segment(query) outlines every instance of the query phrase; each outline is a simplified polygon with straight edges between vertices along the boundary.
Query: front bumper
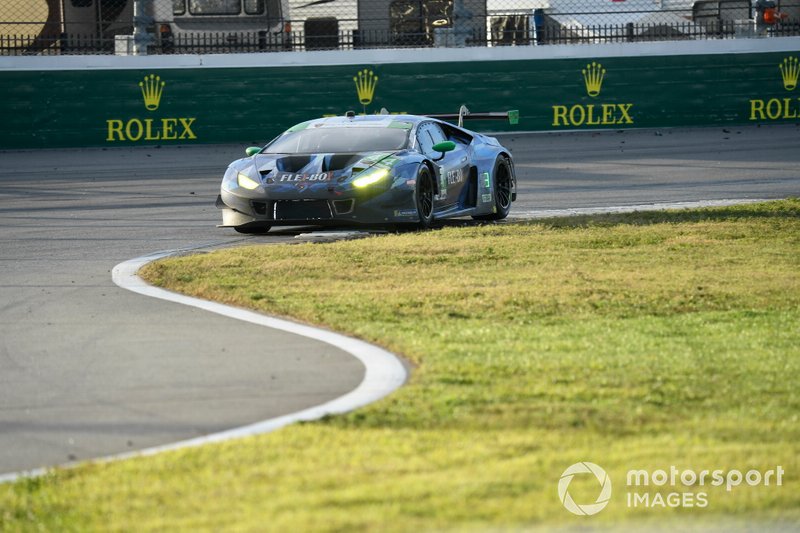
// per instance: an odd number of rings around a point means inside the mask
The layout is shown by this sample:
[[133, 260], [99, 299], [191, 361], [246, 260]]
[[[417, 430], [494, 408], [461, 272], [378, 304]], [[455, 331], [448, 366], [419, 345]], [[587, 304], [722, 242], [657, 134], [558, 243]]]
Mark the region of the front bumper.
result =
[[366, 191], [361, 194], [340, 194], [326, 198], [316, 194], [311, 198], [270, 198], [266, 195], [255, 197], [247, 197], [222, 189], [216, 206], [222, 210], [222, 227], [233, 227], [251, 223], [262, 223], [275, 226], [286, 225], [328, 225], [351, 224], [373, 224], [415, 222], [418, 220], [413, 189], [392, 188], [376, 195]]

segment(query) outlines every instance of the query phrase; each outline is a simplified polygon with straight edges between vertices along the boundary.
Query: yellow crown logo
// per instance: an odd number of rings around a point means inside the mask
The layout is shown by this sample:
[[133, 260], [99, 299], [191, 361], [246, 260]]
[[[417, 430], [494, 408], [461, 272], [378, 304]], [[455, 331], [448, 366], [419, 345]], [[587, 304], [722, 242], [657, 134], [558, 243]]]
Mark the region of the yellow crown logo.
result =
[[379, 78], [371, 71], [365, 68], [363, 71], [359, 71], [353, 79], [355, 83], [359, 100], [362, 105], [365, 106], [371, 103], [373, 98], [376, 87]]
[[582, 70], [583, 75], [587, 92], [590, 97], [595, 97], [600, 94], [601, 88], [606, 71], [601, 64], [594, 62], [587, 64], [586, 68]]
[[789, 91], [794, 90], [797, 86], [798, 78], [800, 74], [800, 63], [797, 57], [786, 57], [779, 66], [783, 81], [784, 88]]
[[139, 83], [143, 97], [145, 106], [147, 110], [152, 111], [156, 110], [159, 106], [165, 82], [161, 81], [161, 77], [151, 74], [149, 76], [145, 76], [143, 81]]

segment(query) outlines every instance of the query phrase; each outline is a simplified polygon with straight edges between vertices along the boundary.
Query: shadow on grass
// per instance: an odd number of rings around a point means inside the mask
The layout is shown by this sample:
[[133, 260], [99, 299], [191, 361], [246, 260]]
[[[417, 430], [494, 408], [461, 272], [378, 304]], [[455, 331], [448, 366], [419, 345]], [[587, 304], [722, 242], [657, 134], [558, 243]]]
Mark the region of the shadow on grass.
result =
[[[631, 213], [589, 214], [529, 220], [503, 220], [494, 222], [465, 219], [451, 219], [435, 221], [431, 226], [431, 230], [456, 227], [472, 227], [499, 224], [526, 224], [543, 225], [550, 228], [577, 228], [593, 226], [608, 226], [627, 225], [644, 226], [669, 223], [727, 222], [751, 219], [800, 219], [800, 198], [790, 198], [784, 200], [720, 207], [681, 209], [662, 211], [639, 211]], [[412, 224], [379, 227], [391, 233], [410, 233], [427, 231]]]
[[629, 213], [581, 215], [524, 222], [528, 224], [542, 224], [548, 227], [557, 228], [572, 228], [594, 226], [605, 226], [628, 225], [645, 226], [659, 224], [680, 223], [727, 222], [751, 219], [800, 219], [800, 197], [761, 203], [709, 208], [660, 211], [645, 211]]
[[594, 226], [634, 225], [641, 226], [669, 223], [692, 223], [714, 221], [731, 221], [761, 218], [772, 218], [787, 219], [800, 218], [800, 197], [790, 199], [725, 207], [660, 211], [641, 211], [630, 213], [579, 215], [529, 220], [517, 220], [483, 221], [466, 218], [447, 219], [434, 221], [429, 229], [423, 229], [414, 223], [396, 224], [368, 224], [358, 223], [344, 224], [338, 221], [322, 225], [296, 226], [281, 228], [273, 228], [268, 235], [290, 237], [310, 232], [321, 231], [358, 231], [375, 234], [401, 234], [416, 233], [447, 228], [465, 228], [481, 226], [521, 224], [543, 225], [550, 228], [576, 228]]

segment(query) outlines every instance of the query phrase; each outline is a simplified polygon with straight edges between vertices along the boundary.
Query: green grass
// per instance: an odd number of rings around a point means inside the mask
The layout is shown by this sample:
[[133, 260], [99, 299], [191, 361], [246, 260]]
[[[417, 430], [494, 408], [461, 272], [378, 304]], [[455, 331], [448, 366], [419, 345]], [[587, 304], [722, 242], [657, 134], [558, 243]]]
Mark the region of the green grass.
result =
[[[244, 247], [157, 262], [142, 273], [156, 285], [333, 328], [378, 343], [407, 358], [414, 366], [409, 384], [388, 398], [348, 415], [294, 426], [269, 435], [106, 465], [90, 465], [0, 487], [0, 529], [191, 529], [372, 531], [469, 530], [621, 525], [625, 528], [724, 524], [724, 529], [755, 523], [799, 527], [800, 506], [800, 200], [717, 209], [571, 218], [528, 223], [455, 228], [326, 244]], [[708, 492], [707, 508], [627, 508], [625, 474], [630, 469], [668, 469], [672, 464], [681, 469], [786, 469], [782, 487], [649, 487], [638, 492]], [[577, 461], [591, 461], [607, 469], [615, 487], [607, 509], [592, 517], [574, 517], [561, 506], [556, 489], [562, 470]], [[595, 499], [597, 485], [576, 480], [569, 490], [583, 504]]]

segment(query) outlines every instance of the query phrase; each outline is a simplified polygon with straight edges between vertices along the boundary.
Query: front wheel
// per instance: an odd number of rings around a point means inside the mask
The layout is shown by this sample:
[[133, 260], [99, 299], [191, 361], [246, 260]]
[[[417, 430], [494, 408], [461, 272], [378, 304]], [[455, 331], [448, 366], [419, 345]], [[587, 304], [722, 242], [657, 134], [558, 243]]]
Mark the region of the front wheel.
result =
[[418, 224], [422, 229], [430, 227], [434, 217], [434, 185], [432, 175], [430, 169], [424, 164], [419, 168], [416, 180], [416, 204], [418, 216]]
[[513, 179], [510, 161], [506, 157], [500, 156], [496, 161], [493, 172], [494, 188], [494, 212], [487, 215], [477, 215], [472, 217], [477, 220], [500, 220], [505, 219], [508, 215], [511, 207], [513, 183]]

